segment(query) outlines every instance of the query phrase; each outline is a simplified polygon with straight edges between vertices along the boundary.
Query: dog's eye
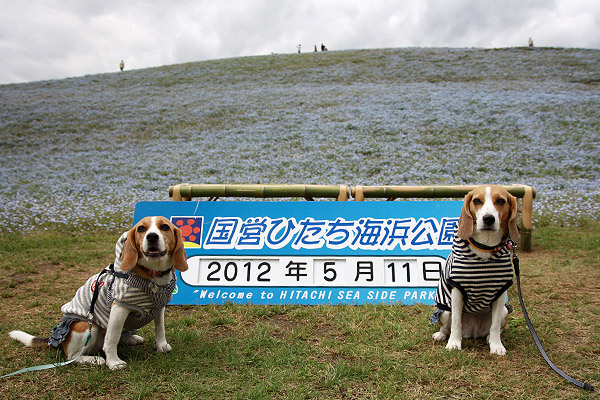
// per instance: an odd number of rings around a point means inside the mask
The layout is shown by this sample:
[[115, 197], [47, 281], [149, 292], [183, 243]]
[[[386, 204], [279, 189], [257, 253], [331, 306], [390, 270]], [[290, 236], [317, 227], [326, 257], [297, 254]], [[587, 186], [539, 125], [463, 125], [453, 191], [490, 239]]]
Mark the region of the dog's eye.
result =
[[165, 231], [169, 231], [170, 229], [170, 227], [166, 224], [164, 224], [160, 226], [160, 230]]
[[142, 233], [146, 231], [147, 230], [145, 226], [140, 225], [137, 229], [138, 232]]
[[476, 199], [472, 199], [474, 200], [472, 201], [474, 205], [479, 205], [483, 204], [481, 200], [477, 198]]
[[506, 200], [502, 198], [500, 198], [496, 200], [496, 204], [501, 206], [505, 204], [506, 202]]

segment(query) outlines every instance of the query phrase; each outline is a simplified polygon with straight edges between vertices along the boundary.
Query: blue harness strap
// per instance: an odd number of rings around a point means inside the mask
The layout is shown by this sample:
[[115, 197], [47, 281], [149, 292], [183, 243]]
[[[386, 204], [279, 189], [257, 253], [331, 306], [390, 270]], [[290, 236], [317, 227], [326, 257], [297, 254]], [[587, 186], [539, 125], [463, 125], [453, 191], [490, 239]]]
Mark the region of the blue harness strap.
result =
[[82, 355], [86, 345], [87, 345], [91, 337], [91, 330], [90, 330], [87, 337], [84, 345], [80, 353], [74, 358], [65, 362], [49, 364], [25, 368], [15, 372], [1, 376], [0, 375], [0, 379], [27, 372], [34, 371], [38, 371], [55, 368], [65, 366], [74, 362]]

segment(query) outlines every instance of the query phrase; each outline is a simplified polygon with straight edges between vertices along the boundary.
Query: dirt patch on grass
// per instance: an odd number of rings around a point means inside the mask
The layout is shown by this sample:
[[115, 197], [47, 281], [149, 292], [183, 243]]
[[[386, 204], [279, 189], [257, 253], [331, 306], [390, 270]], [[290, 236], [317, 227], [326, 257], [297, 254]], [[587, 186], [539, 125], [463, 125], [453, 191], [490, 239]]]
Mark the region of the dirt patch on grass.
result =
[[267, 323], [274, 326], [273, 336], [279, 339], [285, 339], [289, 337], [300, 325], [300, 323], [292, 318], [285, 314], [279, 314], [271, 316], [267, 319]]
[[43, 263], [35, 266], [35, 272], [31, 273], [26, 273], [16, 274], [8, 277], [9, 279], [9, 286], [16, 288], [18, 284], [21, 284], [25, 282], [30, 282], [35, 276], [39, 275], [50, 274], [61, 269], [61, 265], [58, 263]]

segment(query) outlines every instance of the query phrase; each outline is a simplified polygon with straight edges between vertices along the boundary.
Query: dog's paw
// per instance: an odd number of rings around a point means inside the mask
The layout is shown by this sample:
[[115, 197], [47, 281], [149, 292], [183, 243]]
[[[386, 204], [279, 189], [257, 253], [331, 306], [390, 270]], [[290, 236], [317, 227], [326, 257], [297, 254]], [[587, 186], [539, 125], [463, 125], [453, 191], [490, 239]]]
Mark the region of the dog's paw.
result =
[[105, 360], [103, 357], [97, 356], [85, 356], [83, 355], [74, 361], [78, 364], [84, 363], [88, 363], [102, 366], [106, 364]]
[[439, 342], [446, 340], [447, 336], [447, 335], [441, 332], [437, 332], [433, 334], [432, 337], [434, 341]]
[[156, 347], [157, 351], [158, 352], [162, 353], [169, 352], [173, 349], [172, 348], [166, 341], [161, 343], [156, 343]]
[[144, 339], [144, 338], [138, 335], [123, 335], [120, 340], [120, 344], [132, 345], [136, 345], [143, 344], [145, 340]]
[[462, 349], [462, 345], [460, 340], [454, 340], [451, 338], [448, 342], [446, 346], [446, 349], [449, 350], [460, 350]]
[[501, 344], [495, 344], [497, 345], [490, 344], [490, 354], [492, 354], [502, 356], [506, 355], [506, 351], [505, 347]]
[[95, 355], [91, 361], [92, 364], [100, 365], [101, 366], [106, 364], [106, 362], [104, 358], [102, 357], [96, 356]]
[[110, 370], [119, 370], [125, 368], [127, 364], [126, 363], [126, 362], [122, 360], [117, 358], [116, 360], [108, 360], [107, 359], [106, 364]]

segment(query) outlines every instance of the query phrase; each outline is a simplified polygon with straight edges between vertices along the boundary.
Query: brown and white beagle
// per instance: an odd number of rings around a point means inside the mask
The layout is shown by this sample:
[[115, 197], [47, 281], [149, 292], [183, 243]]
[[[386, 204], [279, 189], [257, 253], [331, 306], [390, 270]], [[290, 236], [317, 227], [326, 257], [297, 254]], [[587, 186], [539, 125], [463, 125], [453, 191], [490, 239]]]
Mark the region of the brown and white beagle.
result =
[[434, 341], [443, 341], [449, 336], [446, 348], [450, 350], [460, 350], [462, 346], [462, 338], [479, 337], [487, 337], [491, 354], [505, 355], [506, 351], [500, 337], [502, 329], [506, 326], [509, 309], [506, 305], [507, 294], [506, 290], [512, 285], [513, 272], [509, 244], [509, 239], [516, 244], [520, 238], [517, 226], [517, 199], [501, 186], [491, 185], [483, 185], [477, 187], [466, 195], [459, 220], [452, 251], [446, 263], [436, 294], [438, 309], [432, 318], [432, 322], [440, 322], [440, 330], [433, 335]]
[[[155, 344], [158, 352], [168, 352], [172, 347], [166, 342], [164, 324], [164, 307], [171, 299], [176, 280], [174, 270], [184, 271], [188, 269], [181, 231], [166, 218], [159, 216], [142, 218], [130, 231], [124, 233], [117, 243], [114, 267], [89, 278], [85, 285], [79, 288], [74, 299], [62, 306], [63, 322], [56, 326], [50, 338], [38, 338], [21, 331], [12, 331], [8, 335], [27, 346], [62, 346], [67, 359], [71, 360], [82, 354], [75, 362], [84, 363], [106, 364], [111, 370], [122, 369], [126, 364], [117, 354], [118, 343], [133, 344], [143, 343], [144, 339], [130, 332], [153, 320], [155, 324]], [[86, 345], [89, 327], [88, 314], [95, 290], [99, 291], [95, 304], [90, 339]], [[106, 359], [93, 355], [104, 349]]]

